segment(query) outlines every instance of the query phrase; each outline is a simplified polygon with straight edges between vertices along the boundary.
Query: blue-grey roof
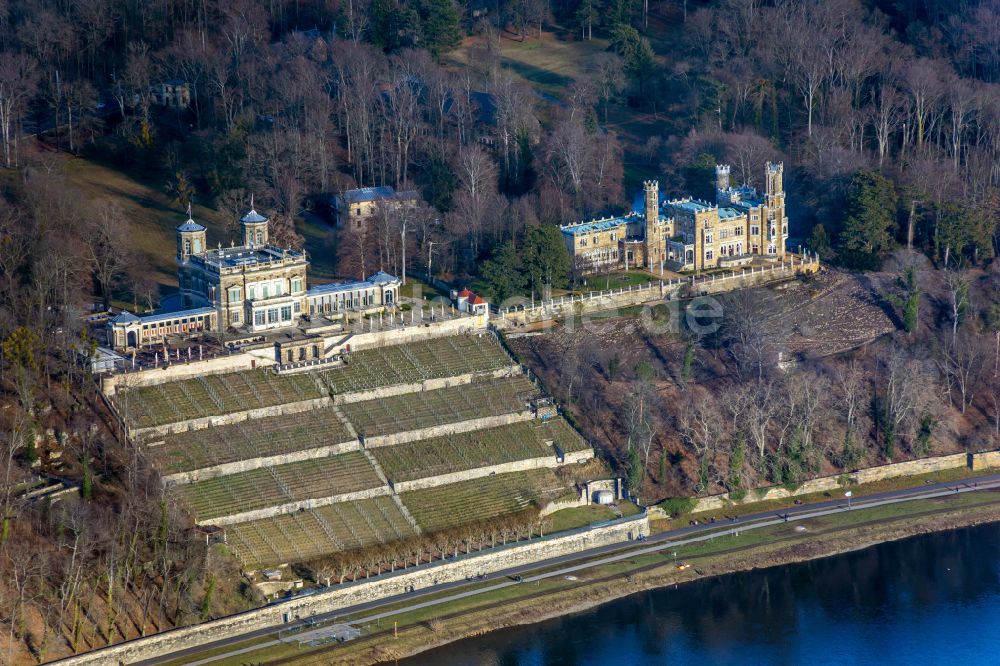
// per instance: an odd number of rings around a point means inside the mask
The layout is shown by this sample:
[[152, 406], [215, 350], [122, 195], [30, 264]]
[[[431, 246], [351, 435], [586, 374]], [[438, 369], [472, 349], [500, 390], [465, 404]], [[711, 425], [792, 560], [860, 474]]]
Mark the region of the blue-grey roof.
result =
[[720, 208], [718, 212], [720, 219], [726, 219], [743, 216], [745, 213], [739, 211], [733, 208], [726, 207], [724, 208]]
[[246, 215], [241, 218], [241, 222], [246, 223], [256, 223], [265, 222], [269, 220], [260, 214], [255, 210], [251, 209]]
[[111, 319], [110, 323], [114, 324], [118, 324], [120, 323], [125, 324], [140, 321], [139, 317], [128, 311], [122, 311], [121, 313]]
[[671, 202], [671, 205], [680, 208], [696, 213], [708, 210], [711, 206], [697, 201], [689, 200], [690, 201], [675, 202]]
[[307, 297], [313, 297], [331, 293], [367, 289], [371, 287], [372, 283], [365, 281], [352, 281], [350, 282], [341, 282], [313, 285], [307, 291]]
[[205, 227], [195, 222], [191, 219], [188, 219], [185, 223], [177, 227], [177, 232], [201, 232], [206, 230]]
[[143, 316], [138, 318], [143, 324], [154, 323], [164, 320], [211, 314], [215, 312], [215, 309], [211, 307], [202, 307], [193, 309], [170, 312], [155, 313], [150, 315]]
[[625, 225], [629, 222], [626, 217], [616, 217], [613, 218], [571, 225], [561, 228], [562, 234], [573, 236], [590, 233], [598, 231], [607, 231]]
[[393, 196], [395, 192], [391, 186], [380, 186], [378, 187], [370, 187], [348, 190], [344, 195], [345, 200], [349, 203], [372, 201], [388, 198]]
[[375, 201], [387, 199], [403, 200], [419, 198], [419, 194], [416, 190], [396, 191], [390, 186], [379, 186], [377, 187], [368, 187], [350, 190], [344, 193], [344, 200], [349, 204], [354, 203]]
[[732, 203], [733, 207], [747, 211], [751, 210], [750, 209], [759, 207], [763, 205], [763, 201], [761, 200], [748, 199], [737, 202]]
[[366, 279], [367, 283], [384, 285], [397, 281], [397, 278], [383, 271], [379, 271]]

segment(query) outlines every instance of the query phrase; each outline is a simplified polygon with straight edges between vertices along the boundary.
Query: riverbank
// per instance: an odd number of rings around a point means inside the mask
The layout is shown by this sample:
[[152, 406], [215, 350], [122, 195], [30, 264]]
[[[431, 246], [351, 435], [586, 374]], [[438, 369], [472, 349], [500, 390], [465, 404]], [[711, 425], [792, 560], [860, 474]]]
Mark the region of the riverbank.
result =
[[215, 664], [244, 663], [249, 656], [255, 661], [290, 664], [371, 664], [403, 658], [445, 644], [498, 629], [530, 623], [585, 610], [640, 591], [676, 585], [711, 576], [782, 565], [839, 554], [920, 534], [1000, 521], [1000, 492], [980, 491], [843, 512], [764, 527], [677, 546], [662, 552], [647, 553], [582, 569], [572, 575], [531, 580], [544, 569], [525, 577], [525, 583], [446, 602], [403, 611], [379, 623], [358, 615], [339, 619], [362, 629], [361, 637], [343, 644], [313, 640], [308, 636], [287, 635], [282, 644], [227, 657], [221, 649]]

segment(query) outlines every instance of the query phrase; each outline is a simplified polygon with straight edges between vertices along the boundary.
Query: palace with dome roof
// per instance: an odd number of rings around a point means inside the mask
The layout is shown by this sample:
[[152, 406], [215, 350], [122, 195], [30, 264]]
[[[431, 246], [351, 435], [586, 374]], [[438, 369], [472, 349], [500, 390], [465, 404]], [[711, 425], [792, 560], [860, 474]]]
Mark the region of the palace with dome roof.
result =
[[113, 318], [108, 325], [108, 343], [118, 351], [163, 343], [169, 336], [184, 336], [206, 331], [247, 335], [297, 326], [304, 315], [320, 315], [330, 318], [343, 318], [346, 312], [373, 312], [395, 304], [398, 299], [399, 279], [381, 272], [361, 281], [307, 286], [308, 258], [304, 251], [278, 247], [269, 241], [269, 219], [254, 210], [251, 201], [251, 210], [241, 218], [242, 244], [208, 249], [206, 228], [193, 220], [189, 206], [187, 221], [176, 228], [176, 255], [179, 289], [178, 310], [139, 316], [126, 311]]

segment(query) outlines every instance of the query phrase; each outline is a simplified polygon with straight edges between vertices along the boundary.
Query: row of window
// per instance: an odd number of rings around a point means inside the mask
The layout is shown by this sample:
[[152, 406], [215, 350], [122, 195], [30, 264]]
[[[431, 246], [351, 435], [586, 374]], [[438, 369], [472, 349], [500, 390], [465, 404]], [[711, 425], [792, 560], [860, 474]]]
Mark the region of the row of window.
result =
[[608, 262], [617, 261], [619, 254], [617, 248], [607, 249], [597, 251], [593, 251], [587, 253], [581, 256], [587, 260], [594, 263]]
[[[311, 299], [311, 312], [319, 311], [323, 312], [338, 311], [342, 308], [346, 309], [373, 306], [378, 304], [376, 292], [372, 289], [362, 291], [342, 292]], [[386, 292], [387, 298], [391, 298], [391, 292]]]
[[203, 316], [194, 317], [171, 320], [149, 324], [142, 325], [141, 339], [158, 338], [165, 335], [185, 333], [195, 331], [204, 330], [208, 320]]
[[348, 309], [361, 307], [361, 300], [347, 300], [327, 302], [310, 305], [310, 314], [338, 312], [342, 309]]
[[[736, 227], [731, 229], [727, 228], [719, 230], [719, 239], [725, 239], [731, 237], [739, 237], [743, 235], [742, 228]], [[713, 242], [713, 233], [708, 230], [704, 230], [704, 241], [707, 245]], [[750, 235], [755, 237], [760, 235], [760, 227], [753, 224], [750, 228]], [[771, 238], [776, 238], [776, 228], [772, 225], [769, 230], [769, 234]]]
[[[303, 346], [298, 348], [297, 357], [299, 362], [309, 360], [307, 350], [307, 348]], [[312, 345], [312, 359], [320, 359], [320, 349], [318, 345]], [[295, 361], [293, 350], [286, 350], [285, 358], [287, 363], [291, 363]]]
[[[588, 247], [588, 237], [581, 237], [579, 240], [579, 247]], [[600, 236], [594, 235], [592, 238], [592, 243], [595, 247], [600, 244]], [[617, 232], [611, 232], [610, 235], [609, 242], [614, 242], [618, 240]]]
[[203, 324], [205, 319], [206, 315], [199, 315], [197, 316], [186, 317], [170, 320], [166, 320], [142, 325], [142, 330], [145, 331], [149, 330], [162, 332], [162, 329], [188, 325], [189, 324]]
[[[268, 282], [260, 282], [247, 285], [247, 296], [249, 300], [266, 299], [273, 297], [281, 297], [284, 293], [285, 280], [276, 280]], [[242, 296], [242, 290], [239, 286], [229, 288], [228, 293], [228, 298], [229, 302], [237, 302], [241, 300]], [[292, 294], [301, 292], [303, 288], [302, 279], [297, 277], [290, 280]]]
[[[724, 257], [731, 256], [737, 256], [743, 254], [743, 249], [742, 242], [738, 244], [720, 248], [720, 256]], [[705, 249], [705, 257], [706, 261], [714, 259], [716, 253], [711, 249]], [[777, 250], [775, 244], [769, 244], [766, 254], [773, 255], [777, 254]], [[759, 254], [759, 246], [753, 245], [751, 249], [752, 254]], [[688, 264], [691, 260], [691, 252], [688, 250]]]
[[262, 309], [254, 311], [254, 326], [260, 326], [269, 325], [284, 322], [292, 322], [293, 307], [290, 305], [277, 308]]

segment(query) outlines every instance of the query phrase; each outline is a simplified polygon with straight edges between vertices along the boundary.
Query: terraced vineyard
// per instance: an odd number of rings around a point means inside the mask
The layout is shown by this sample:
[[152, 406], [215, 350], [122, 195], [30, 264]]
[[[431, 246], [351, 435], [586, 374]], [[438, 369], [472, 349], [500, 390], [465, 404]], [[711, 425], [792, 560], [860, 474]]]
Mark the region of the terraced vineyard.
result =
[[535, 435], [545, 441], [550, 440], [564, 453], [571, 453], [589, 449], [589, 445], [572, 426], [562, 418], [554, 418], [544, 422], [532, 424], [534, 429]]
[[117, 410], [133, 427], [142, 428], [317, 398], [322, 396], [319, 385], [310, 374], [277, 375], [268, 370], [259, 369], [215, 375], [209, 375], [155, 385], [123, 389], [114, 398]]
[[486, 477], [447, 485], [434, 488], [403, 493], [400, 497], [411, 514], [425, 532], [434, 532], [469, 522], [487, 519], [525, 509], [532, 505], [552, 499], [565, 491], [565, 487], [548, 468]]
[[177, 486], [178, 490], [199, 521], [306, 499], [327, 497], [381, 486], [382, 482], [366, 457], [360, 451], [243, 472]]
[[498, 378], [478, 381], [471, 384], [430, 391], [420, 392], [342, 405], [343, 412], [359, 434], [369, 437], [402, 432], [474, 419], [518, 412], [526, 409], [528, 402], [540, 393], [527, 376], [517, 375], [509, 378]]
[[114, 399], [116, 407], [132, 427], [142, 428], [322, 397], [321, 384], [332, 394], [360, 391], [397, 384], [419, 382], [428, 379], [491, 371], [510, 365], [511, 361], [494, 337], [484, 333], [445, 337], [353, 352], [348, 355], [348, 365], [324, 372], [279, 375], [264, 369], [205, 376], [148, 386], [120, 389]]
[[347, 365], [322, 373], [322, 378], [333, 394], [362, 391], [390, 385], [420, 382], [429, 379], [456, 376], [474, 372], [488, 372], [511, 365], [511, 360], [492, 335], [482, 334], [443, 337], [386, 347], [361, 350], [349, 353]]
[[246, 567], [252, 569], [261, 565], [308, 560], [327, 553], [355, 549], [417, 535], [390, 496], [336, 504], [315, 509], [226, 526], [227, 544], [244, 563]]
[[[485, 332], [436, 338], [350, 352], [341, 366], [287, 375], [264, 369], [198, 377], [146, 387], [120, 387], [113, 403], [134, 428], [151, 428], [167, 424], [179, 431], [187, 421], [404, 384], [416, 385], [413, 392], [379, 399], [315, 407], [306, 411], [244, 420], [229, 424], [165, 434], [139, 433], [162, 474], [208, 473], [205, 469], [233, 463], [261, 464], [255, 459], [350, 443], [360, 435], [373, 445], [375, 437], [523, 412], [542, 394], [537, 385], [511, 367], [515, 364], [494, 336]], [[385, 495], [225, 525], [227, 543], [247, 569], [306, 560], [460, 526], [464, 523], [512, 513], [563, 494], [566, 489], [549, 468], [491, 476], [395, 496], [384, 478], [399, 482], [530, 459], [541, 459], [555, 467], [558, 452], [571, 453], [589, 448], [582, 438], [548, 405], [529, 420], [401, 444], [380, 446], [287, 464], [266, 466], [184, 484], [174, 479], [173, 491], [185, 502], [198, 522], [210, 524], [244, 512], [277, 509], [287, 504], [369, 490]], [[425, 380], [464, 377], [475, 375], [472, 382], [442, 389], [418, 390]]]
[[347, 442], [353, 439], [333, 408], [322, 408], [306, 412], [268, 417], [228, 425], [173, 434], [164, 437], [163, 444], [151, 447], [150, 452], [164, 474], [186, 471], [263, 456], [275, 455]]
[[414, 442], [370, 449], [390, 480], [394, 482], [406, 481], [531, 458], [555, 456], [555, 451], [546, 442], [533, 420], [480, 430], [453, 434]]

